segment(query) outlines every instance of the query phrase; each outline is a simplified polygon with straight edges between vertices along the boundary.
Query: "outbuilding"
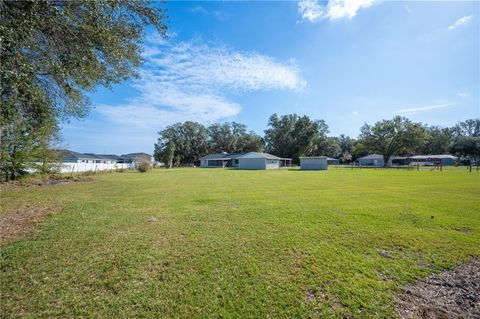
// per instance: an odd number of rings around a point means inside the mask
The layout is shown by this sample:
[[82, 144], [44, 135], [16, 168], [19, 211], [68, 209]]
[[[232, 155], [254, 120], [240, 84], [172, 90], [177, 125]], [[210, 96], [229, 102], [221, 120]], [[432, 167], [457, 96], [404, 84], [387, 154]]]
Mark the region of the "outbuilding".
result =
[[241, 169], [254, 170], [273, 169], [277, 169], [284, 166], [291, 166], [291, 158], [281, 158], [268, 153], [250, 152], [238, 157], [238, 168]]
[[327, 164], [330, 165], [338, 165], [340, 164], [340, 160], [336, 158], [327, 157]]
[[[358, 160], [359, 166], [363, 166], [380, 167], [384, 167], [384, 160], [382, 155], [376, 154], [372, 154], [359, 158]], [[388, 164], [391, 164], [391, 160], [390, 160]]]
[[328, 158], [324, 156], [318, 156], [314, 157], [300, 157], [300, 166], [301, 170], [327, 170], [328, 166]]

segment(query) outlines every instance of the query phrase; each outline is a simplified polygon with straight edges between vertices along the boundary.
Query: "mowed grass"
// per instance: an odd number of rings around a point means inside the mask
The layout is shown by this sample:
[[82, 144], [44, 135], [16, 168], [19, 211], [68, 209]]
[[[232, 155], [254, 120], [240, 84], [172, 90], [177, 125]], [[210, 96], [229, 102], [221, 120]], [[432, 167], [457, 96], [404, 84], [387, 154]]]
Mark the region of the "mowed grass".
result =
[[480, 173], [460, 171], [422, 171], [337, 169], [305, 172], [296, 170], [250, 171], [194, 168], [190, 169], [155, 170], [147, 173], [111, 174], [100, 176], [94, 181], [55, 186], [4, 190], [1, 197], [2, 213], [34, 206], [63, 206], [63, 212], [50, 215], [28, 238], [9, 243], [1, 247], [1, 317], [99, 317], [122, 318], [130, 317], [199, 318], [307, 318], [385, 318], [394, 317], [394, 299], [402, 286], [480, 255]]

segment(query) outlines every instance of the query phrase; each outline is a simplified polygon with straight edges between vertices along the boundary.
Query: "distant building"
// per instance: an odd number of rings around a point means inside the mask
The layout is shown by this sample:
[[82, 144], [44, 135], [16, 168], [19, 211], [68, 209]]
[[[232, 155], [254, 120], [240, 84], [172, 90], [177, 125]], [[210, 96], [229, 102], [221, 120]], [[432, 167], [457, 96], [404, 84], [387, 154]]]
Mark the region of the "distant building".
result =
[[147, 160], [151, 163], [154, 163], [154, 158], [152, 155], [145, 153], [141, 152], [139, 153], [134, 153], [124, 154], [120, 156], [126, 163], [137, 163], [142, 160]]
[[146, 153], [133, 153], [120, 156], [113, 154], [80, 153], [69, 150], [59, 150], [58, 153], [59, 158], [62, 162], [60, 169], [61, 172], [74, 172], [97, 171], [118, 169], [131, 168], [135, 168], [141, 159], [145, 159], [152, 163], [153, 163], [153, 157]]
[[455, 162], [459, 159], [455, 156], [449, 155], [450, 154], [446, 154], [444, 155], [418, 155], [409, 157], [409, 163], [410, 165], [431, 166], [440, 164], [444, 166], [451, 166], [455, 164]]
[[324, 156], [318, 156], [314, 157], [300, 157], [300, 166], [301, 170], [327, 170], [328, 166], [328, 158]]
[[200, 166], [203, 167], [217, 168], [234, 167], [241, 169], [273, 169], [291, 165], [291, 158], [281, 158], [268, 153], [250, 152], [248, 153], [235, 153], [229, 154], [225, 153], [215, 154], [210, 154], [200, 158]]
[[[359, 158], [358, 161], [359, 166], [363, 166], [380, 167], [384, 167], [384, 160], [382, 155], [376, 154], [372, 154], [370, 155], [369, 155]], [[390, 162], [389, 164], [391, 164], [391, 159]]]
[[327, 157], [327, 161], [328, 165], [338, 165], [340, 164], [340, 160], [335, 158]]

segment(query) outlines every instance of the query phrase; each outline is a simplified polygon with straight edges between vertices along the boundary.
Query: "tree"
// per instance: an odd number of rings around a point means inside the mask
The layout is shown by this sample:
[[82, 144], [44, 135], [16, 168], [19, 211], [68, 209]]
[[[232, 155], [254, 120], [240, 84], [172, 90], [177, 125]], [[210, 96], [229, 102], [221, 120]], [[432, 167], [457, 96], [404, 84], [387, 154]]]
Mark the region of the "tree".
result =
[[167, 127], [163, 130], [159, 132], [159, 137], [157, 142], [155, 145], [155, 158], [160, 161], [164, 156], [169, 142], [172, 141], [175, 145], [174, 155], [175, 165], [186, 164], [192, 164], [207, 153], [207, 129], [202, 124], [194, 122], [189, 121], [182, 123], [177, 123]]
[[173, 166], [173, 162], [175, 153], [175, 144], [173, 140], [170, 140], [167, 144], [164, 154], [163, 159], [166, 168], [170, 168]]
[[70, 117], [81, 117], [87, 115], [90, 104], [86, 93], [93, 90], [99, 85], [108, 87], [136, 75], [136, 69], [141, 63], [142, 40], [144, 35], [143, 27], [153, 25], [160, 34], [165, 35], [167, 27], [164, 22], [166, 17], [165, 12], [159, 5], [151, 5], [149, 1], [100, 0], [96, 1], [29, 0], [19, 1], [5, 0], [0, 2], [0, 37], [2, 41], [0, 59], [1, 64], [0, 75], [1, 86], [0, 91], [2, 107], [0, 113], [0, 132], [2, 139], [0, 145], [2, 157], [1, 170], [8, 173], [9, 178], [21, 174], [26, 162], [32, 161], [32, 151], [29, 147], [36, 143], [35, 131], [45, 126], [50, 125], [46, 130], [55, 135], [59, 122]]
[[425, 144], [423, 148], [423, 154], [444, 154], [449, 152], [449, 149], [452, 142], [453, 136], [453, 129], [449, 128], [443, 128], [436, 126], [431, 126], [426, 129], [427, 136], [426, 134], [426, 139]]
[[298, 163], [301, 156], [305, 156], [314, 155], [318, 148], [319, 140], [326, 139], [326, 133], [328, 133], [328, 127], [323, 120], [312, 120], [306, 116], [301, 117], [296, 114], [285, 115], [280, 117], [274, 113], [269, 120], [268, 127], [265, 131], [266, 150], [280, 157], [292, 158], [294, 163]]
[[377, 122], [372, 126], [365, 124], [361, 129], [360, 139], [363, 147], [370, 152], [382, 154], [385, 165], [387, 167], [390, 159], [393, 155], [411, 155], [417, 152], [423, 146], [426, 136], [424, 126], [420, 123], [415, 123], [404, 117], [397, 116], [390, 120], [384, 120]]
[[479, 137], [480, 135], [480, 118], [475, 118], [477, 119], [470, 119], [463, 122], [461, 122], [457, 123], [455, 127], [453, 129], [455, 135], [458, 136], [468, 136]]
[[247, 132], [246, 125], [234, 122], [228, 123], [229, 122], [221, 124], [215, 123], [207, 127], [208, 141], [208, 146], [209, 152], [216, 153], [223, 153], [221, 152], [233, 153], [257, 151], [261, 151], [263, 148], [263, 139], [253, 132]]
[[342, 163], [347, 163], [351, 161], [354, 147], [355, 143], [355, 139], [351, 138], [350, 137], [343, 134], [341, 134], [339, 138], [340, 142], [340, 146], [341, 152], [339, 156]]
[[454, 141], [451, 147], [451, 152], [457, 155], [461, 156], [465, 156], [476, 161], [480, 160], [480, 136], [458, 136]]
[[335, 158], [340, 157], [341, 151], [340, 139], [337, 137], [328, 137], [324, 139], [321, 139], [318, 145], [318, 150], [316, 151], [317, 155], [319, 155], [331, 157]]

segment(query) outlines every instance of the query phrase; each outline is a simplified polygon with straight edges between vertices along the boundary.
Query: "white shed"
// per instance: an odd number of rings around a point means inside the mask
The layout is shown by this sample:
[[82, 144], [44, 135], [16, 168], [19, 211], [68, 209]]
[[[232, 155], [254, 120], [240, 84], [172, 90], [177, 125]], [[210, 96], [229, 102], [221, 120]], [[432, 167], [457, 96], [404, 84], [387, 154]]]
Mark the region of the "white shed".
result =
[[301, 170], [327, 170], [328, 165], [326, 156], [317, 156], [315, 157], [300, 157], [300, 166]]

